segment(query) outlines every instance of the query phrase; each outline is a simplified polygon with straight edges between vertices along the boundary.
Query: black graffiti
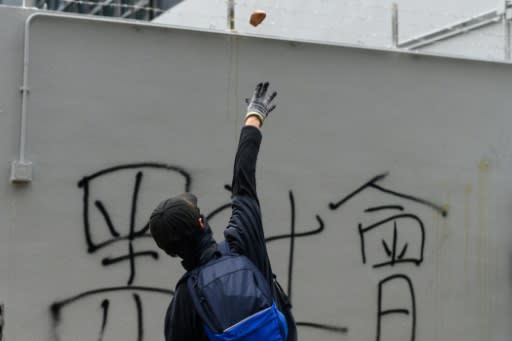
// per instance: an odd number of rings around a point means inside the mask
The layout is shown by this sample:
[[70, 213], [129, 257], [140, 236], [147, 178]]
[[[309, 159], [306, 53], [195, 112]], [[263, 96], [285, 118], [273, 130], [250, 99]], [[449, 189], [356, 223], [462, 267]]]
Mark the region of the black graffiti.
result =
[[[375, 268], [391, 265], [392, 266], [398, 263], [412, 263], [419, 265], [423, 262], [423, 258], [425, 243], [425, 229], [422, 220], [417, 216], [413, 214], [398, 214], [400, 215], [395, 215], [364, 228], [359, 223], [358, 228], [360, 237], [362, 257], [363, 263], [366, 264], [366, 257], [365, 234], [389, 222], [393, 221], [393, 239], [391, 250], [385, 240], [381, 241], [386, 253], [391, 260], [388, 262], [379, 263], [372, 266]], [[397, 221], [405, 219], [411, 219], [415, 221], [419, 227], [421, 237], [420, 242], [419, 253], [417, 257], [404, 258], [408, 246], [407, 242], [397, 256]]]
[[338, 202], [336, 203], [329, 203], [329, 207], [332, 211], [333, 210], [337, 209], [352, 198], [364, 190], [369, 187], [374, 183], [383, 179], [387, 177], [388, 173], [384, 173], [374, 177], [354, 191], [343, 198]]
[[137, 336], [137, 341], [142, 341], [143, 339], [143, 315], [142, 302], [139, 295], [137, 293], [133, 293], [133, 297], [136, 305], [137, 317], [137, 331], [138, 329]]
[[[385, 238], [381, 240], [381, 244], [389, 260], [384, 262], [376, 262], [372, 267], [377, 268], [387, 266], [393, 266], [399, 263], [412, 263], [418, 266], [423, 262], [425, 243], [425, 229], [424, 224], [420, 218], [416, 215], [408, 213], [400, 213], [376, 222], [368, 226], [363, 227], [361, 223], [357, 225], [360, 238], [362, 260], [363, 264], [367, 264], [366, 243], [366, 234], [378, 229], [384, 229], [389, 223], [393, 223], [392, 242], [387, 242]], [[328, 205], [331, 210], [336, 210], [360, 193], [365, 189], [372, 188], [390, 195], [394, 198], [398, 198], [422, 204], [433, 209], [444, 217], [448, 214], [447, 210], [441, 206], [427, 200], [414, 196], [390, 190], [376, 184], [376, 182], [380, 181], [387, 177], [389, 173], [384, 173], [374, 177], [355, 190], [344, 197], [336, 203], [332, 202]], [[418, 246], [411, 251], [411, 243], [407, 242], [398, 243], [398, 223], [406, 220], [412, 220], [415, 228], [419, 231], [416, 235], [417, 239], [414, 244]], [[404, 211], [404, 206], [393, 204], [370, 207], [364, 210], [365, 213], [369, 213], [395, 210]], [[407, 253], [413, 252], [417, 250], [416, 254], [407, 256]], [[408, 231], [411, 231], [409, 227]]]
[[112, 292], [133, 291], [137, 291], [150, 292], [169, 295], [171, 296], [174, 295], [174, 291], [166, 289], [157, 288], [141, 286], [116, 286], [114, 287], [105, 287], [87, 291], [53, 303], [50, 307], [51, 311], [55, 321], [60, 321], [60, 313], [62, 309], [67, 306], [77, 302], [85, 298], [99, 294]]
[[102, 323], [98, 340], [101, 341], [103, 340], [103, 337], [107, 323], [108, 317], [108, 312], [110, 303], [108, 299], [104, 299], [101, 304], [102, 312], [103, 313], [102, 318]]
[[400, 205], [384, 205], [382, 206], [372, 207], [365, 209], [364, 213], [380, 211], [385, 210], [398, 210], [403, 211], [404, 209], [404, 207]]
[[[175, 173], [184, 178], [184, 186], [183, 191], [189, 191], [191, 184], [191, 176], [181, 167], [169, 165], [161, 163], [133, 163], [104, 169], [82, 178], [78, 183], [78, 187], [83, 189], [83, 212], [84, 232], [89, 254], [93, 253], [111, 244], [123, 241], [128, 241], [128, 254], [115, 257], [105, 257], [102, 261], [102, 265], [107, 266], [121, 262], [128, 261], [130, 265], [130, 272], [127, 283], [129, 285], [133, 284], [136, 274], [135, 259], [141, 257], [150, 257], [158, 260], [159, 254], [152, 250], [136, 252], [134, 249], [134, 241], [139, 238], [147, 238], [151, 236], [148, 233], [149, 227], [147, 223], [138, 230], [135, 226], [138, 202], [142, 183], [144, 176], [143, 170], [159, 169]], [[125, 170], [136, 170], [130, 206], [129, 232], [125, 235], [121, 235], [113, 222], [106, 206], [101, 200], [95, 200], [94, 205], [104, 220], [108, 230], [112, 238], [99, 242], [93, 241], [90, 222], [90, 186], [92, 181], [106, 175]]]
[[111, 234], [115, 237], [120, 237], [120, 235], [118, 231], [117, 232], [106, 209], [102, 202], [97, 200], [96, 202], [95, 200], [95, 205], [102, 215], [104, 219]]
[[[136, 286], [132, 286], [135, 276], [135, 258], [140, 257], [150, 257], [158, 260], [158, 253], [152, 250], [135, 251], [133, 243], [136, 239], [150, 237], [147, 224], [138, 229], [135, 225], [139, 196], [144, 177], [143, 169], [163, 169], [180, 175], [184, 180], [184, 191], [190, 191], [191, 177], [183, 168], [159, 163], [134, 163], [105, 169], [82, 178], [77, 186], [83, 189], [83, 209], [84, 231], [88, 252], [92, 253], [111, 244], [123, 241], [128, 241], [128, 254], [115, 257], [106, 257], [101, 261], [104, 266], [130, 261], [130, 274], [127, 286], [94, 289], [52, 304], [51, 309], [55, 327], [59, 322], [62, 309], [88, 296], [111, 292], [131, 290], [137, 313], [137, 340], [142, 341], [144, 333], [142, 301], [136, 291], [146, 291], [169, 295], [173, 295], [172, 290]], [[110, 215], [106, 204], [100, 200], [94, 200], [94, 206], [102, 216], [111, 238], [100, 241], [93, 240], [89, 219], [90, 201], [90, 184], [94, 179], [114, 172], [126, 170], [136, 170], [130, 205], [129, 233], [122, 235]], [[365, 227], [360, 224], [358, 229], [360, 237], [363, 261], [366, 265], [365, 234], [382, 226], [389, 222], [393, 222], [392, 242], [381, 239], [382, 246], [390, 261], [374, 264], [375, 268], [409, 262], [418, 265], [422, 263], [425, 238], [425, 228], [420, 218], [412, 214], [398, 214]], [[396, 314], [412, 316], [411, 340], [414, 340], [416, 325], [416, 304], [411, 280], [406, 275], [393, 275], [382, 280], [379, 284], [377, 340], [380, 341], [381, 333], [381, 320], [385, 315]], [[266, 243], [289, 239], [288, 272], [288, 282], [287, 293], [291, 302], [293, 294], [293, 282], [296, 238], [313, 236], [323, 232], [326, 226], [320, 215], [314, 215], [319, 226], [309, 230], [297, 232], [296, 225], [296, 207], [294, 194], [291, 189], [288, 193], [290, 209], [290, 233], [270, 236], [265, 239]], [[372, 188], [395, 197], [426, 205], [440, 213], [443, 217], [447, 217], [447, 210], [429, 201], [413, 196], [393, 191], [376, 184], [388, 175], [388, 173], [378, 175], [335, 203], [329, 203], [329, 209], [335, 210], [367, 188]], [[408, 309], [399, 308], [383, 309], [382, 304], [383, 287], [389, 282], [399, 280], [406, 280], [412, 301], [412, 307]], [[409, 243], [399, 243], [397, 222], [403, 219], [411, 219], [417, 222], [421, 233], [420, 254], [416, 257], [405, 257], [409, 248]], [[296, 324], [302, 327], [322, 329], [333, 332], [348, 333], [348, 327], [300, 321]], [[108, 299], [104, 299], [101, 304], [102, 312], [102, 321], [99, 337], [101, 341], [107, 325], [110, 303]], [[404, 207], [400, 205], [384, 205], [366, 208], [365, 213], [393, 210], [403, 211]], [[230, 202], [221, 205], [209, 213], [206, 218], [210, 220], [232, 206]], [[229, 193], [233, 189], [228, 185], [223, 186]]]
[[373, 188], [396, 197], [419, 203], [430, 207], [441, 214], [445, 218], [448, 214], [447, 209], [430, 201], [410, 195], [405, 194], [390, 190], [376, 184], [378, 182], [382, 180], [387, 177], [390, 173], [384, 173], [374, 177], [354, 191], [335, 203], [329, 203], [329, 207], [332, 211], [337, 209], [352, 198], [364, 190], [368, 188]]
[[211, 212], [206, 216], [206, 219], [209, 220], [214, 219], [212, 218], [224, 211], [230, 208], [231, 208], [231, 203], [227, 203], [229, 204], [225, 204], [217, 208]]
[[[288, 194], [289, 200], [291, 217], [290, 218], [290, 233], [266, 237], [265, 241], [267, 244], [274, 241], [284, 239], [290, 239], [290, 244], [288, 262], [288, 281], [287, 294], [290, 301], [292, 297], [293, 270], [295, 247], [295, 239], [301, 237], [312, 236], [321, 233], [324, 229], [325, 225], [321, 217], [317, 214], [315, 217], [319, 224], [318, 228], [311, 230], [297, 233], [295, 226], [296, 215], [295, 198], [292, 190], [290, 190]], [[226, 203], [213, 210], [207, 216], [208, 221], [213, 218], [213, 217], [230, 208], [231, 208], [231, 203]], [[225, 184], [225, 189], [231, 192], [231, 187]]]
[[121, 165], [105, 169], [84, 177], [78, 182], [78, 187], [83, 189], [83, 210], [84, 232], [89, 253], [92, 253], [112, 243], [122, 240], [144, 236], [149, 226], [145, 225], [140, 231], [135, 231], [134, 220], [136, 209], [137, 199], [140, 188], [140, 184], [142, 180], [142, 172], [138, 172], [136, 176], [132, 200], [132, 209], [130, 213], [131, 217], [130, 224], [130, 232], [128, 236], [121, 237], [114, 227], [106, 209], [102, 201], [96, 200], [95, 205], [103, 216], [110, 231], [114, 237], [119, 237], [119, 239], [115, 239], [104, 241], [99, 243], [95, 243], [91, 235], [89, 216], [89, 205], [90, 185], [91, 181], [105, 175], [124, 170], [135, 169], [161, 169], [177, 173], [183, 177], [185, 182], [184, 187], [184, 192], [190, 191], [191, 183], [191, 177], [186, 170], [178, 166], [169, 165], [161, 163], [135, 163], [131, 164]]
[[[290, 246], [289, 246], [288, 269], [287, 277], [288, 281], [287, 292], [288, 298], [292, 303], [293, 272], [295, 257], [295, 239], [310, 236], [322, 233], [325, 229], [325, 225], [323, 219], [318, 214], [314, 216], [318, 223], [318, 227], [313, 229], [302, 232], [296, 232], [296, 210], [295, 197], [293, 192], [291, 189], [288, 194], [290, 206], [290, 233], [281, 235], [271, 236], [266, 238], [266, 243], [284, 239], [289, 239]], [[348, 327], [310, 322], [298, 321], [300, 322], [296, 322], [297, 326], [313, 328], [344, 334], [348, 332]]]
[[[50, 308], [53, 324], [53, 330], [56, 331], [61, 320], [61, 314], [63, 309], [76, 303], [86, 298], [102, 294], [127, 291], [132, 292], [132, 295], [135, 302], [135, 307], [137, 315], [137, 329], [138, 341], [142, 341], [144, 329], [143, 326], [143, 318], [142, 301], [137, 292], [147, 292], [166, 295], [168, 297], [175, 294], [172, 290], [158, 288], [139, 286], [120, 286], [116, 287], [108, 287], [91, 290], [73, 296], [53, 303]], [[102, 341], [105, 330], [108, 323], [108, 314], [110, 305], [110, 301], [107, 299], [103, 299], [101, 304], [102, 314], [102, 322], [98, 340]], [[55, 332], [55, 339], [58, 341], [59, 339], [58, 335]]]
[[444, 217], [447, 217], [448, 213], [447, 209], [446, 209], [441, 206], [427, 200], [422, 199], [412, 196], [393, 191], [387, 189], [377, 185], [374, 183], [370, 185], [370, 186], [384, 193], [387, 193], [395, 196], [401, 198], [405, 199], [425, 205], [430, 207], [439, 213]]
[[[84, 233], [88, 253], [93, 253], [112, 244], [124, 241], [128, 243], [128, 254], [114, 257], [110, 256], [102, 259], [102, 265], [107, 266], [127, 261], [130, 263], [130, 275], [126, 286], [100, 288], [83, 292], [74, 296], [53, 303], [50, 308], [55, 331], [60, 321], [60, 316], [64, 308], [74, 304], [87, 297], [122, 291], [131, 291], [134, 300], [137, 313], [138, 341], [143, 341], [143, 320], [142, 301], [136, 291], [151, 292], [173, 296], [173, 291], [167, 289], [138, 286], [133, 285], [136, 273], [135, 268], [135, 259], [139, 257], [150, 257], [158, 260], [159, 254], [155, 250], [134, 251], [134, 241], [139, 238], [149, 238], [147, 223], [138, 230], [135, 225], [139, 195], [144, 178], [143, 170], [161, 169], [173, 172], [184, 178], [184, 187], [182, 191], [190, 191], [191, 183], [191, 177], [183, 168], [159, 163], [134, 163], [105, 169], [84, 177], [78, 182], [78, 187], [83, 190], [83, 211]], [[106, 203], [100, 200], [94, 200], [94, 206], [103, 218], [106, 228], [111, 237], [106, 240], [94, 240], [91, 229], [90, 218], [90, 207], [92, 206], [90, 190], [92, 181], [102, 176], [125, 170], [135, 170], [130, 206], [129, 233], [122, 234], [110, 214]], [[296, 209], [293, 191], [291, 189], [288, 194], [290, 209], [290, 233], [266, 237], [266, 243], [288, 239], [290, 244], [288, 263], [288, 285], [287, 292], [291, 301], [293, 286], [293, 274], [295, 251], [295, 242], [296, 238], [308, 237], [321, 233], [325, 227], [323, 220], [319, 215], [314, 215], [319, 227], [297, 233], [296, 226]], [[297, 322], [298, 326], [321, 329], [333, 332], [348, 333], [348, 328], [340, 326], [310, 322]], [[102, 341], [108, 322], [110, 303], [109, 299], [105, 298], [101, 301], [102, 321], [98, 339]], [[225, 203], [209, 213], [206, 219], [211, 219], [225, 210], [231, 208], [231, 203]], [[232, 188], [228, 185], [223, 186], [228, 192], [232, 192]]]
[[[136, 222], [137, 209], [140, 198], [141, 189], [146, 172], [158, 170], [174, 174], [183, 179], [183, 187], [176, 190], [181, 192], [190, 191], [191, 183], [191, 176], [181, 167], [158, 163], [132, 163], [104, 169], [82, 178], [78, 183], [78, 187], [83, 190], [83, 221], [85, 240], [88, 253], [93, 253], [112, 244], [124, 241], [128, 243], [128, 254], [113, 257], [109, 256], [102, 259], [101, 264], [107, 266], [128, 261], [130, 265], [130, 272], [127, 285], [101, 288], [86, 291], [68, 298], [55, 302], [50, 307], [56, 340], [58, 340], [57, 329], [61, 319], [61, 314], [64, 308], [75, 304], [88, 297], [108, 294], [116, 292], [131, 291], [137, 315], [137, 340], [142, 341], [144, 336], [143, 319], [143, 304], [139, 292], [147, 292], [172, 296], [174, 292], [165, 288], [159, 288], [133, 285], [136, 273], [135, 259], [141, 257], [149, 257], [156, 260], [160, 255], [154, 250], [135, 251], [134, 243], [137, 239], [150, 237], [148, 223], [137, 229]], [[101, 200], [95, 200], [94, 205], [103, 219], [110, 237], [105, 240], [98, 241], [94, 240], [91, 228], [90, 216], [91, 198], [91, 185], [93, 181], [107, 175], [118, 174], [115, 172], [125, 172], [130, 171], [135, 171], [129, 209], [129, 224], [127, 233], [122, 234], [110, 215], [106, 203]], [[102, 319], [98, 340], [102, 341], [108, 322], [110, 302], [106, 297], [101, 301]]]
[[325, 226], [324, 222], [319, 215], [315, 215], [315, 217], [318, 222], [319, 226], [315, 229], [303, 232], [296, 233], [296, 212], [294, 193], [290, 189], [289, 193], [290, 211], [291, 215], [290, 220], [290, 233], [281, 235], [272, 236], [265, 238], [266, 243], [282, 239], [289, 239], [290, 241], [289, 253], [288, 262], [288, 281], [287, 294], [290, 301], [292, 301], [293, 273], [294, 260], [295, 250], [295, 239], [301, 237], [312, 236], [320, 233], [324, 230]]
[[[416, 313], [416, 301], [414, 289], [412, 282], [408, 276], [403, 274], [395, 274], [381, 280], [378, 285], [377, 320], [377, 326], [376, 341], [381, 341], [382, 323], [383, 318], [389, 315], [402, 315], [407, 316], [410, 320], [410, 341], [414, 341], [416, 334], [416, 322], [417, 318]], [[396, 282], [401, 280], [406, 283], [407, 287], [405, 291], [402, 290], [410, 301], [410, 307], [395, 307], [388, 309], [383, 308], [383, 289], [391, 283]]]
[[[390, 249], [385, 240], [382, 240], [382, 243], [387, 255], [392, 259], [391, 264], [389, 265], [393, 265], [396, 263], [396, 259], [403, 260], [404, 255], [407, 250], [408, 245], [406, 242], [405, 244], [400, 252], [399, 256], [396, 255], [397, 251], [397, 231], [396, 220], [394, 223], [393, 240], [392, 249]], [[374, 265], [374, 267], [378, 267], [376, 266]]]
[[[365, 227], [359, 222], [358, 229], [360, 239], [362, 260], [363, 264], [367, 264], [366, 245], [366, 234], [392, 226], [392, 240], [383, 237], [380, 242], [385, 254], [389, 260], [373, 264], [373, 268], [391, 267], [403, 263], [412, 263], [418, 266], [423, 262], [425, 243], [425, 227], [423, 222], [417, 215], [409, 213], [400, 213], [378, 221]], [[376, 341], [382, 341], [382, 325], [388, 315], [402, 315], [410, 319], [410, 341], [415, 341], [417, 319], [416, 304], [416, 299], [413, 284], [410, 278], [404, 274], [395, 274], [382, 279], [378, 284]], [[396, 198], [402, 199], [421, 204], [431, 208], [442, 216], [447, 218], [448, 212], [445, 208], [430, 201], [414, 196], [390, 190], [376, 184], [389, 174], [384, 173], [374, 177], [355, 190], [336, 202], [329, 203], [330, 210], [336, 210], [367, 188], [372, 188]], [[385, 288], [393, 283], [397, 285], [401, 282], [406, 284], [406, 290], [400, 290], [410, 302], [407, 307], [383, 307], [383, 299]], [[405, 241], [399, 240], [399, 225], [405, 220], [412, 220], [419, 233], [415, 234], [417, 239], [414, 244], [417, 248], [417, 252], [414, 256], [408, 255], [411, 244]], [[382, 205], [366, 208], [363, 213], [370, 213], [386, 211], [404, 211], [404, 207], [400, 205]], [[411, 234], [411, 226], [408, 224], [408, 239]]]
[[307, 327], [324, 330], [334, 332], [341, 333], [345, 334], [349, 332], [347, 327], [341, 327], [332, 325], [322, 324], [307, 322], [296, 322], [296, 325], [299, 326]]

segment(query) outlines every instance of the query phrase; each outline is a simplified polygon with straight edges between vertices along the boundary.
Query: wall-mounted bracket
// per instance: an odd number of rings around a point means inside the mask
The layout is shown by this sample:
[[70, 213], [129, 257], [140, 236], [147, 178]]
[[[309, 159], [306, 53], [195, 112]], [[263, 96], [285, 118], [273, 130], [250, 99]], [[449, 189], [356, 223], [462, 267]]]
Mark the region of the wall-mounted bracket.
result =
[[32, 182], [32, 162], [24, 160], [26, 161], [13, 161], [11, 164], [11, 174], [10, 179], [11, 183], [24, 184]]

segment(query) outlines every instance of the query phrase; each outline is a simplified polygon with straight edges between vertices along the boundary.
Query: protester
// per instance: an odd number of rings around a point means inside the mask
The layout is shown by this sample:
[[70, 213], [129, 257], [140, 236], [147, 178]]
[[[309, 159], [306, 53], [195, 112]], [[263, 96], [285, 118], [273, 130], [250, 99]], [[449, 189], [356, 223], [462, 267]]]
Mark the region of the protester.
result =
[[[273, 274], [266, 247], [255, 178], [256, 164], [262, 136], [260, 128], [268, 115], [276, 106], [272, 103], [277, 93], [269, 93], [269, 82], [258, 84], [251, 99], [245, 100], [248, 105], [234, 163], [232, 186], [232, 214], [224, 233], [225, 240], [218, 244], [214, 239], [209, 224], [201, 214], [195, 194], [185, 193], [165, 200], [152, 212], [149, 223], [151, 233], [157, 245], [172, 257], [180, 257], [187, 272], [177, 285], [174, 296], [166, 313], [164, 333], [166, 341], [232, 340], [280, 340], [297, 341], [296, 327], [288, 300]], [[215, 278], [217, 287], [203, 283], [208, 276], [216, 276], [225, 270], [230, 276]], [[265, 322], [257, 321], [253, 318], [265, 314], [272, 317]], [[248, 276], [246, 270], [253, 267], [258, 274]], [[270, 293], [270, 303], [258, 293]], [[262, 279], [260, 283], [248, 283], [253, 277]], [[240, 269], [231, 271], [237, 264], [241, 265]], [[238, 320], [246, 324], [240, 328]], [[245, 297], [254, 291], [254, 297]], [[251, 318], [241, 315], [250, 313]], [[229, 333], [235, 333], [237, 338]]]

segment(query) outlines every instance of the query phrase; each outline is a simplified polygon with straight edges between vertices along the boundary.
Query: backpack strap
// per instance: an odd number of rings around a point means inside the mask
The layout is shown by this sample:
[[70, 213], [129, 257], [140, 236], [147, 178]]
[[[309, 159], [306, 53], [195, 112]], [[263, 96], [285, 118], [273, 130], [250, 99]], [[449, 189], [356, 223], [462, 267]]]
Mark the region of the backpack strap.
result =
[[207, 306], [206, 301], [204, 297], [198, 295], [198, 291], [197, 286], [200, 267], [189, 272], [187, 278], [187, 288], [189, 292], [191, 299], [196, 311], [201, 319], [212, 331], [222, 332], [219, 321], [217, 321], [214, 315], [209, 311], [207, 311]]
[[212, 330], [221, 331], [219, 325], [218, 321], [213, 321], [209, 318], [207, 313], [205, 309], [204, 299], [199, 296], [197, 292], [197, 279], [200, 269], [201, 268], [196, 268], [196, 269], [186, 272], [180, 279], [176, 285], [176, 291], [181, 284], [185, 284], [188, 292], [190, 296], [195, 309], [202, 321]]
[[274, 298], [279, 302], [279, 307], [282, 308], [291, 309], [292, 305], [287, 294], [284, 291], [284, 290], [278, 281], [276, 275], [272, 273], [272, 282]]

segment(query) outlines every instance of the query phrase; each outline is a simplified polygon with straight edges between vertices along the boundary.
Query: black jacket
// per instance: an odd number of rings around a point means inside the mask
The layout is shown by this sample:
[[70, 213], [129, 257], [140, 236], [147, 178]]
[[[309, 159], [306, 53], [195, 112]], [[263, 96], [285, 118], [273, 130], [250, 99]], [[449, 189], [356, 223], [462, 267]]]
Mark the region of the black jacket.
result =
[[[297, 341], [297, 333], [295, 323], [286, 296], [274, 279], [267, 252], [261, 218], [260, 207], [256, 191], [255, 171], [257, 158], [262, 137], [260, 130], [255, 127], [247, 126], [242, 129], [234, 165], [232, 185], [233, 194], [232, 199], [232, 215], [224, 233], [225, 239], [218, 246], [213, 240], [209, 227], [207, 225], [205, 236], [197, 255], [198, 265], [204, 264], [218, 255], [215, 251], [219, 247], [228, 247], [234, 253], [245, 255], [257, 266], [273, 289], [275, 299], [280, 309], [287, 318], [289, 332], [288, 341]], [[186, 281], [180, 281], [176, 288], [174, 297], [170, 304], [165, 317], [165, 341], [209, 341], [203, 330], [203, 324], [195, 310], [186, 286]]]

